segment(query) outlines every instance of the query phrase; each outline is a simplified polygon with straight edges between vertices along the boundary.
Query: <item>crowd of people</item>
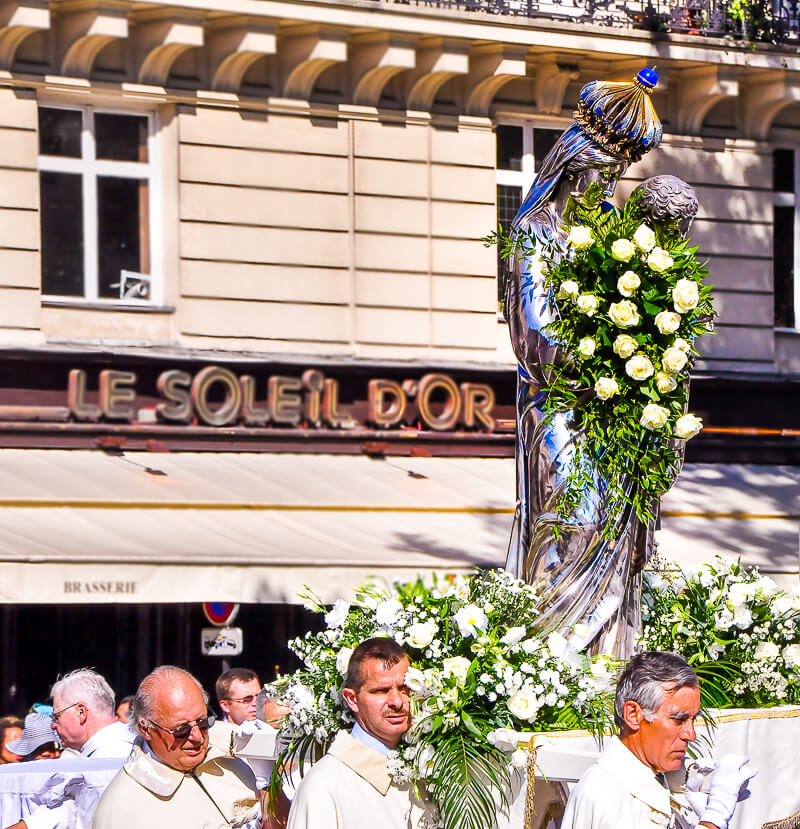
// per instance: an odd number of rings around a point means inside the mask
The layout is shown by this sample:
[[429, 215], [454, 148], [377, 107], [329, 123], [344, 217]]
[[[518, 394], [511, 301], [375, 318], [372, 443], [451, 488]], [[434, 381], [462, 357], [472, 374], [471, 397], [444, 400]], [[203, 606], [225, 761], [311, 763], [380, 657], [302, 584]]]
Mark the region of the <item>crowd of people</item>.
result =
[[[264, 781], [245, 760], [231, 753], [231, 736], [278, 728], [286, 709], [264, 698], [255, 672], [239, 668], [222, 673], [214, 687], [222, 717], [218, 722], [210, 711], [208, 694], [193, 675], [178, 666], [159, 666], [143, 679], [135, 695], [117, 702], [104, 677], [89, 669], [79, 669], [56, 681], [51, 690], [52, 705], [36, 704], [22, 721], [8, 716], [0, 723], [0, 829], [152, 829], [156, 827], [273, 829], [430, 829], [437, 825], [435, 810], [412, 786], [395, 784], [389, 772], [389, 757], [410, 725], [411, 705], [404, 678], [411, 661], [400, 645], [385, 637], [363, 641], [351, 655], [341, 694], [356, 718], [351, 731], [341, 731], [327, 752], [288, 793], [291, 800], [267, 807]], [[619, 735], [606, 742], [599, 760], [571, 790], [561, 829], [641, 829], [646, 826], [726, 829], [755, 772], [743, 756], [726, 756], [703, 770], [711, 786], [692, 785], [684, 774], [675, 789], [669, 775], [682, 768], [700, 709], [699, 679], [685, 660], [673, 654], [653, 652], [633, 656], [618, 678], [614, 708]]]

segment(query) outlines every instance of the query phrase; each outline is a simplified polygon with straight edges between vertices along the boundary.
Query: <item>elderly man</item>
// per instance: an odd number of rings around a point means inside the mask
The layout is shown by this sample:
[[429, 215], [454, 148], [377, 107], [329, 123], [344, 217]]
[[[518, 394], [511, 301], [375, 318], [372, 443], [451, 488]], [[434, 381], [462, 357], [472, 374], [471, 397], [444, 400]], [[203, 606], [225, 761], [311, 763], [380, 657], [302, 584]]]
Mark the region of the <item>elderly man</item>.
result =
[[686, 661], [675, 653], [647, 652], [633, 657], [619, 676], [615, 700], [615, 720], [621, 734], [610, 739], [596, 764], [586, 772], [570, 795], [562, 822], [562, 829], [645, 829], [649, 827], [686, 827], [699, 823], [712, 829], [727, 829], [739, 798], [746, 796], [746, 782], [757, 772], [746, 765], [749, 758], [739, 755], [724, 756], [713, 775], [708, 796], [696, 791], [687, 801], [693, 809], [686, 808], [667, 786], [665, 774], [681, 768], [690, 742], [696, 738], [694, 723], [700, 711], [699, 679]]
[[351, 656], [343, 691], [345, 701], [357, 719], [351, 733], [340, 732], [324, 757], [311, 768], [299, 785], [290, 810], [287, 829], [414, 829], [428, 825], [429, 816], [425, 805], [416, 800], [410, 788], [397, 786], [392, 781], [387, 770], [387, 756], [396, 748], [410, 721], [409, 693], [405, 685], [405, 675], [409, 667], [409, 659], [398, 643], [386, 638], [373, 638], [361, 643]]
[[[130, 754], [134, 736], [127, 726], [117, 721], [115, 715], [115, 695], [105, 678], [91, 669], [79, 669], [64, 676], [53, 685], [51, 691], [53, 702], [52, 729], [57, 733], [63, 747], [79, 753], [81, 758], [122, 760]], [[96, 781], [108, 779], [101, 774], [92, 779], [91, 797], [81, 798], [80, 814], [76, 814], [76, 791], [60, 782], [58, 792], [44, 798], [49, 805], [42, 804], [9, 829], [61, 829], [87, 824], [104, 784]], [[86, 776], [81, 774], [80, 766], [71, 763], [69, 773], [85, 781], [80, 785], [85, 785]]]
[[103, 794], [91, 825], [92, 829], [152, 829], [156, 827], [246, 827], [253, 829], [261, 826], [259, 797], [253, 773], [245, 763], [209, 748], [208, 731], [214, 719], [208, 712], [208, 698], [198, 681], [185, 670], [172, 666], [163, 666], [156, 669], [141, 682], [133, 703], [133, 717], [143, 740], [143, 746], [137, 745], [121, 770]]

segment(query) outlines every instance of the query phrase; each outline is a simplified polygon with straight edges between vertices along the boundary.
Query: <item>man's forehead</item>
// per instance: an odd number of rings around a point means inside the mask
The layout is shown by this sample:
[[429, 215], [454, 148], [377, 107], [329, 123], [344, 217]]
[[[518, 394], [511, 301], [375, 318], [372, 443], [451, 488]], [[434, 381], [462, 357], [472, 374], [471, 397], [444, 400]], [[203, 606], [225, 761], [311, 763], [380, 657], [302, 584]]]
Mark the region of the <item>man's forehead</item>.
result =
[[672, 715], [680, 713], [696, 716], [699, 712], [700, 708], [700, 693], [699, 688], [694, 688], [687, 686], [672, 691], [666, 690], [660, 711], [667, 715]]
[[235, 679], [231, 681], [230, 692], [234, 693], [243, 689], [250, 690], [254, 685], [258, 690], [260, 687], [257, 679], [254, 678], [249, 680], [245, 680]]
[[364, 662], [363, 666], [366, 677], [373, 681], [379, 681], [388, 682], [393, 681], [398, 673], [402, 679], [410, 664], [408, 657], [405, 656], [398, 661], [387, 665], [382, 659], [376, 658], [369, 658]]

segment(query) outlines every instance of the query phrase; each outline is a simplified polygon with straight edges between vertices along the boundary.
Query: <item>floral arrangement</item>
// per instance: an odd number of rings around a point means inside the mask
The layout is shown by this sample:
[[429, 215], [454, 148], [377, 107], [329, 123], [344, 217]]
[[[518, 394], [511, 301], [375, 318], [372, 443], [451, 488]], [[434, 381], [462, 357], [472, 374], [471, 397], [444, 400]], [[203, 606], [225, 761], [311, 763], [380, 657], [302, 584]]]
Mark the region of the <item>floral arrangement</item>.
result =
[[398, 584], [389, 592], [373, 584], [358, 590], [352, 603], [339, 599], [330, 611], [311, 595], [306, 597], [312, 610], [325, 614], [325, 631], [293, 640], [290, 645], [305, 667], [268, 685], [267, 692], [290, 708], [281, 725], [287, 745], [277, 769], [325, 750], [339, 729], [352, 725], [354, 719], [340, 691], [354, 647], [366, 638], [383, 635], [394, 638], [408, 652], [412, 664], [406, 675], [413, 719], [404, 740], [390, 757], [389, 770], [396, 783], [423, 787], [437, 808], [445, 829], [478, 829], [492, 824], [499, 804], [507, 802], [512, 767], [526, 764], [527, 752], [518, 749], [518, 731], [588, 728], [600, 735], [610, 722], [611, 700], [609, 692], [616, 664], [610, 656], [590, 659], [572, 650], [561, 635], [540, 636], [530, 632], [536, 617], [534, 589], [500, 569], [449, 580]]
[[[652, 518], [655, 499], [670, 488], [680, 461], [681, 443], [700, 433], [702, 420], [687, 410], [688, 374], [696, 352], [694, 342], [699, 335], [709, 332], [714, 313], [710, 286], [702, 284], [708, 272], [697, 260], [696, 252], [672, 221], [643, 222], [638, 193], [634, 193], [621, 211], [603, 209], [603, 188], [592, 184], [580, 199], [570, 199], [561, 223], [566, 239], [566, 255], [558, 240], [542, 247], [529, 231], [512, 238], [493, 233], [486, 241], [500, 243], [502, 256], [541, 261], [546, 286], [550, 290], [557, 317], [544, 332], [564, 346], [570, 357], [564, 364], [550, 366], [545, 411], [571, 413], [574, 427], [582, 431], [583, 441], [576, 445], [576, 456], [560, 508], [564, 516], [571, 513], [598, 472], [607, 484], [606, 497], [611, 511], [631, 502], [642, 521]], [[639, 484], [631, 490], [630, 479]]]
[[692, 573], [667, 564], [654, 572], [646, 572], [643, 591], [643, 621], [642, 644], [644, 648], [672, 651], [682, 654], [702, 677], [707, 704], [719, 707], [760, 707], [778, 704], [800, 704], [800, 588], [790, 592], [780, 590], [771, 578], [759, 574], [758, 570], [718, 557], [711, 563], [705, 563]]

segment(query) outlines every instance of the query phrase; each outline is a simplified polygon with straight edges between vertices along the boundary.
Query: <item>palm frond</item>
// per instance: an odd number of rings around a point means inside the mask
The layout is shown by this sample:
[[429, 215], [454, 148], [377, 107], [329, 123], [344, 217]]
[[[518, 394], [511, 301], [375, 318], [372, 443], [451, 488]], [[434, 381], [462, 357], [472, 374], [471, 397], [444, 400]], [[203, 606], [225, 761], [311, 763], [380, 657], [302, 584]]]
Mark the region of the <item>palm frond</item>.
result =
[[445, 829], [484, 829], [494, 824], [498, 810], [508, 805], [510, 797], [510, 783], [507, 760], [501, 752], [487, 743], [480, 744], [462, 731], [455, 730], [440, 735], [431, 743], [434, 750], [433, 767], [427, 783], [428, 790], [438, 806]]

